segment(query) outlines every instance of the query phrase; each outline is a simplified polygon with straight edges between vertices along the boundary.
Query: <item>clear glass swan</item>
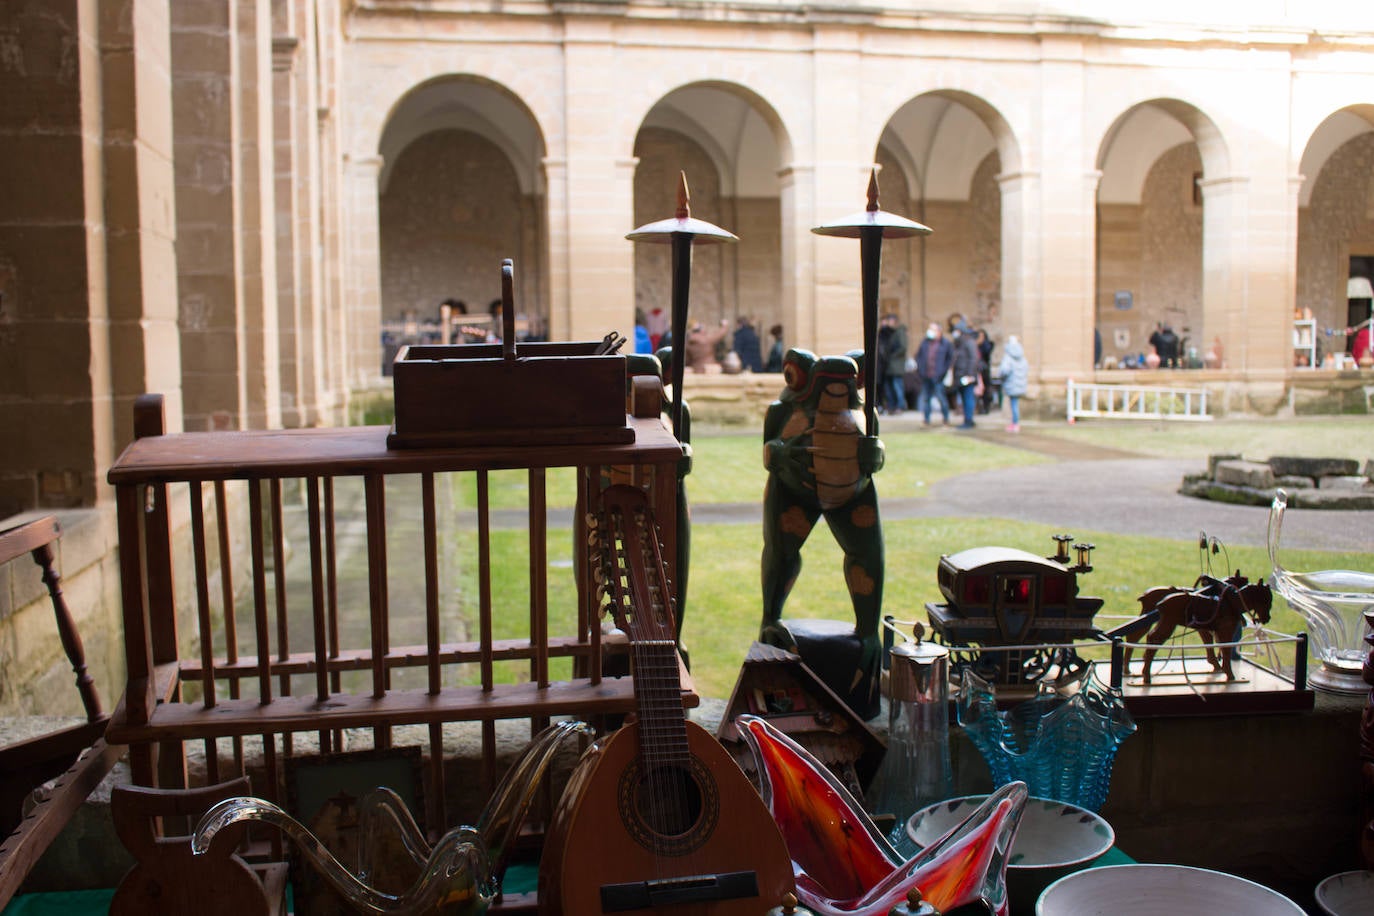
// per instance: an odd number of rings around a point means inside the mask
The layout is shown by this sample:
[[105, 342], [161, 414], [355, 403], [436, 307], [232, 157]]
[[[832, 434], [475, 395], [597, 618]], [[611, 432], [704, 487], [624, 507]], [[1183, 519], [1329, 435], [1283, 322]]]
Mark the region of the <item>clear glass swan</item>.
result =
[[[214, 805], [201, 819], [192, 838], [193, 853], [204, 854], [221, 830], [241, 821], [258, 821], [278, 827], [299, 847], [307, 859], [358, 912], [391, 916], [468, 916], [484, 913], [500, 891], [500, 883], [510, 852], [538, 786], [563, 740], [575, 734], [592, 735], [592, 728], [579, 720], [556, 723], [538, 734], [501, 781], [476, 826], [456, 826], [431, 847], [401, 799], [389, 789], [379, 788], [365, 795], [359, 806], [361, 844], [358, 875], [353, 874], [303, 825], [273, 803], [254, 797], [231, 798]], [[397, 839], [419, 874], [404, 892], [395, 894], [376, 889], [376, 869], [383, 847], [395, 847]]]
[[1340, 569], [1302, 573], [1287, 571], [1277, 559], [1283, 518], [1289, 495], [1282, 489], [1277, 489], [1271, 506], [1268, 527], [1268, 549], [1272, 570], [1270, 586], [1306, 619], [1313, 653], [1322, 665], [1310, 674], [1309, 681], [1315, 687], [1338, 693], [1365, 694], [1370, 688], [1362, 679], [1362, 665], [1369, 650], [1363, 639], [1370, 630], [1364, 619], [1364, 611], [1374, 609], [1374, 573]]
[[942, 913], [967, 905], [983, 905], [999, 916], [1006, 916], [1009, 907], [1005, 881], [1007, 860], [1028, 796], [1024, 783], [1012, 783], [994, 792], [984, 804], [947, 835], [909, 858], [900, 855], [842, 783], [814, 756], [762, 718], [744, 714], [735, 721], [756, 762], [763, 798], [782, 834], [792, 859], [800, 902], [818, 916], [883, 916], [908, 903], [911, 890]]
[[993, 687], [968, 669], [963, 674], [956, 705], [959, 723], [987, 761], [996, 786], [1019, 780], [1027, 784], [1031, 795], [1064, 802], [1096, 812], [1106, 799], [1116, 752], [1122, 741], [1137, 729], [1120, 693], [1103, 685], [1089, 669], [1077, 689], [1067, 696], [1041, 681], [1036, 696], [1006, 710], [998, 710]]

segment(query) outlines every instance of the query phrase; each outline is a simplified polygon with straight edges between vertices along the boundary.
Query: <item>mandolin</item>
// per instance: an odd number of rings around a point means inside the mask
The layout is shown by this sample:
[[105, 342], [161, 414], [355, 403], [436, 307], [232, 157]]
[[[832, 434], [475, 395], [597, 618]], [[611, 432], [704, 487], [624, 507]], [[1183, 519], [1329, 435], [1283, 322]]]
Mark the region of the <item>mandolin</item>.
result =
[[598, 587], [616, 624], [628, 634], [637, 716], [587, 751], [573, 774], [550, 826], [541, 863], [539, 889], [540, 913], [573, 916], [650, 911], [677, 916], [758, 916], [783, 904], [794, 891], [792, 863], [779, 831], [756, 789], [721, 744], [684, 715], [671, 586], [666, 578], [658, 533], [643, 491], [619, 484], [602, 493], [603, 511], [591, 521], [597, 550]]

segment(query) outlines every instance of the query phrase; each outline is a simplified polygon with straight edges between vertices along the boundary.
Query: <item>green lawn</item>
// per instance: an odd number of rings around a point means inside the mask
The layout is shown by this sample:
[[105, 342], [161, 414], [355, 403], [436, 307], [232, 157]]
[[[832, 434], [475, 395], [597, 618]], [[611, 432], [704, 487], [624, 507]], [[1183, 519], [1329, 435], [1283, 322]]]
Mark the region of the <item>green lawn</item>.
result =
[[[707, 697], [728, 697], [759, 624], [761, 531], [759, 523], [705, 524], [697, 521], [692, 530], [692, 561], [684, 633], [699, 691]], [[1219, 421], [1207, 424], [1110, 422], [1036, 425], [1027, 430], [1084, 445], [1106, 446], [1144, 454], [1195, 457], [1234, 451], [1254, 458], [1283, 453], [1364, 458], [1374, 455], [1374, 421], [1347, 417], [1277, 421]], [[1046, 554], [1052, 550], [1052, 527], [998, 519], [924, 518], [885, 522], [886, 564], [885, 609], [898, 619], [925, 620], [924, 603], [940, 601], [935, 574], [940, 554], [983, 545], [1004, 545]], [[1105, 598], [1099, 624], [1136, 615], [1138, 595], [1151, 586], [1190, 583], [1200, 571], [1196, 543], [1089, 531], [1074, 532], [1097, 545], [1094, 571], [1080, 577], [1081, 593]], [[933, 482], [955, 474], [1053, 460], [1035, 452], [956, 435], [895, 431], [884, 436], [888, 463], [877, 478], [881, 499], [922, 497]], [[475, 556], [475, 474], [446, 476], [440, 490], [440, 517], [457, 517], [459, 524], [441, 524], [441, 627], [446, 640], [476, 639], [478, 590]], [[694, 469], [687, 482], [691, 504], [760, 504], [765, 479], [758, 434], [699, 432], [694, 447]], [[785, 608], [787, 618], [853, 619], [842, 579], [840, 550], [822, 523], [804, 547], [804, 569]], [[492, 531], [492, 584], [496, 637], [525, 634], [529, 615], [527, 534], [522, 526]], [[550, 632], [573, 633], [575, 608], [571, 532], [565, 529], [548, 532], [548, 567]], [[392, 644], [423, 642], [423, 599], [423, 575], [396, 576], [391, 580]], [[420, 544], [418, 521], [403, 508], [419, 505], [418, 482], [400, 480], [388, 485], [388, 506], [406, 517], [392, 520], [389, 553], [398, 569], [411, 562]], [[348, 604], [366, 607], [367, 570], [361, 526], [341, 528], [340, 588], [357, 594]], [[1374, 552], [1329, 553], [1290, 551], [1292, 569], [1374, 569]], [[489, 494], [492, 509], [525, 507], [529, 474], [523, 470], [490, 473]], [[1263, 549], [1230, 546], [1229, 565], [1257, 579], [1270, 571]], [[546, 475], [550, 506], [569, 506], [573, 500], [573, 472], [557, 468]], [[1291, 634], [1303, 627], [1277, 598], [1273, 627]], [[527, 665], [512, 665], [497, 674], [503, 682], [528, 677]], [[341, 487], [339, 501], [361, 511], [361, 487], [356, 494]], [[398, 686], [419, 686], [424, 672], [398, 672]], [[365, 642], [366, 616], [351, 623], [362, 631], [350, 635]], [[309, 632], [293, 633], [293, 646], [307, 645]], [[567, 676], [563, 665], [552, 675]]]
[[[887, 463], [878, 477], [881, 494], [885, 497], [923, 496], [930, 484], [951, 474], [1042, 462], [1049, 459], [1032, 452], [963, 437], [903, 431], [883, 436]], [[693, 469], [686, 482], [692, 505], [744, 503], [761, 503], [766, 474], [762, 463], [761, 435], [729, 434], [699, 435], [693, 443]], [[492, 509], [524, 508], [528, 498], [528, 471], [495, 471], [488, 475], [489, 498]], [[549, 506], [566, 507], [573, 505], [575, 480], [572, 468], [554, 468], [546, 473]], [[477, 475], [463, 475], [459, 485], [459, 504], [468, 509], [476, 505]]]
[[[693, 528], [693, 556], [684, 632], [698, 689], [705, 696], [728, 697], [743, 658], [758, 630], [761, 602], [759, 593], [761, 533], [756, 525], [700, 525]], [[934, 576], [941, 554], [991, 544], [1051, 552], [1054, 528], [998, 519], [936, 519], [885, 521], [886, 560], [885, 611], [898, 619], [926, 621], [925, 603], [942, 601]], [[1105, 604], [1096, 621], [1105, 629], [1140, 613], [1136, 598], [1152, 585], [1190, 584], [1200, 572], [1199, 554], [1195, 543], [1090, 531], [1074, 532], [1097, 546], [1093, 572], [1078, 577], [1081, 594], [1103, 597]], [[785, 618], [853, 619], [840, 571], [841, 553], [822, 524], [805, 544], [803, 571], [787, 604]], [[1293, 569], [1339, 568], [1374, 569], [1374, 554], [1291, 551]], [[1263, 548], [1227, 547], [1231, 564], [1252, 578], [1267, 577], [1270, 567]], [[1271, 628], [1291, 634], [1304, 629], [1301, 619], [1276, 598]]]
[[1203, 457], [1217, 453], [1239, 454], [1255, 460], [1281, 455], [1350, 458], [1363, 463], [1374, 458], [1374, 417], [1355, 415], [1287, 419], [1219, 420], [1210, 422], [1082, 421], [1075, 424], [1053, 423], [1035, 426], [1034, 431], [1073, 442], [1108, 446], [1155, 457]]

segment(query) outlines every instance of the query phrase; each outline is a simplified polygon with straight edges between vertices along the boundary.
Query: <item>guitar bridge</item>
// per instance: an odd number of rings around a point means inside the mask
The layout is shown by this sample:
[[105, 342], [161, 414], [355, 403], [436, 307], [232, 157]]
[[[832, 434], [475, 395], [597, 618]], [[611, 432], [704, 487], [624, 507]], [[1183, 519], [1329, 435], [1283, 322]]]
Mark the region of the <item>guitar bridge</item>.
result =
[[746, 898], [759, 896], [757, 877], [754, 871], [733, 872], [603, 885], [600, 890], [603, 913], [615, 913], [692, 903]]

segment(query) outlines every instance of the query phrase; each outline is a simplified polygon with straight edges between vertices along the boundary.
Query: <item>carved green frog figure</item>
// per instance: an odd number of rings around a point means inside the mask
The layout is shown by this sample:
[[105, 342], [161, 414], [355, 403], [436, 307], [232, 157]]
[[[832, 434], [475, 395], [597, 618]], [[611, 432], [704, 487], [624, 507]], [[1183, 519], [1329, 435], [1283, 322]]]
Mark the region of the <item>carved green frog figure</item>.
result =
[[879, 627], [885, 566], [883, 537], [872, 475], [884, 465], [884, 447], [879, 437], [863, 435], [858, 388], [862, 352], [822, 357], [795, 347], [784, 358], [785, 392], [769, 406], [764, 425], [764, 463], [769, 473], [764, 500], [764, 542], [762, 558], [763, 617], [760, 641], [794, 649], [792, 637], [781, 623], [782, 609], [802, 567], [801, 550], [816, 521], [823, 515], [844, 554], [843, 569], [855, 616], [855, 634], [861, 642], [860, 659], [849, 688], [857, 687], [867, 673], [876, 687], [880, 650]]

